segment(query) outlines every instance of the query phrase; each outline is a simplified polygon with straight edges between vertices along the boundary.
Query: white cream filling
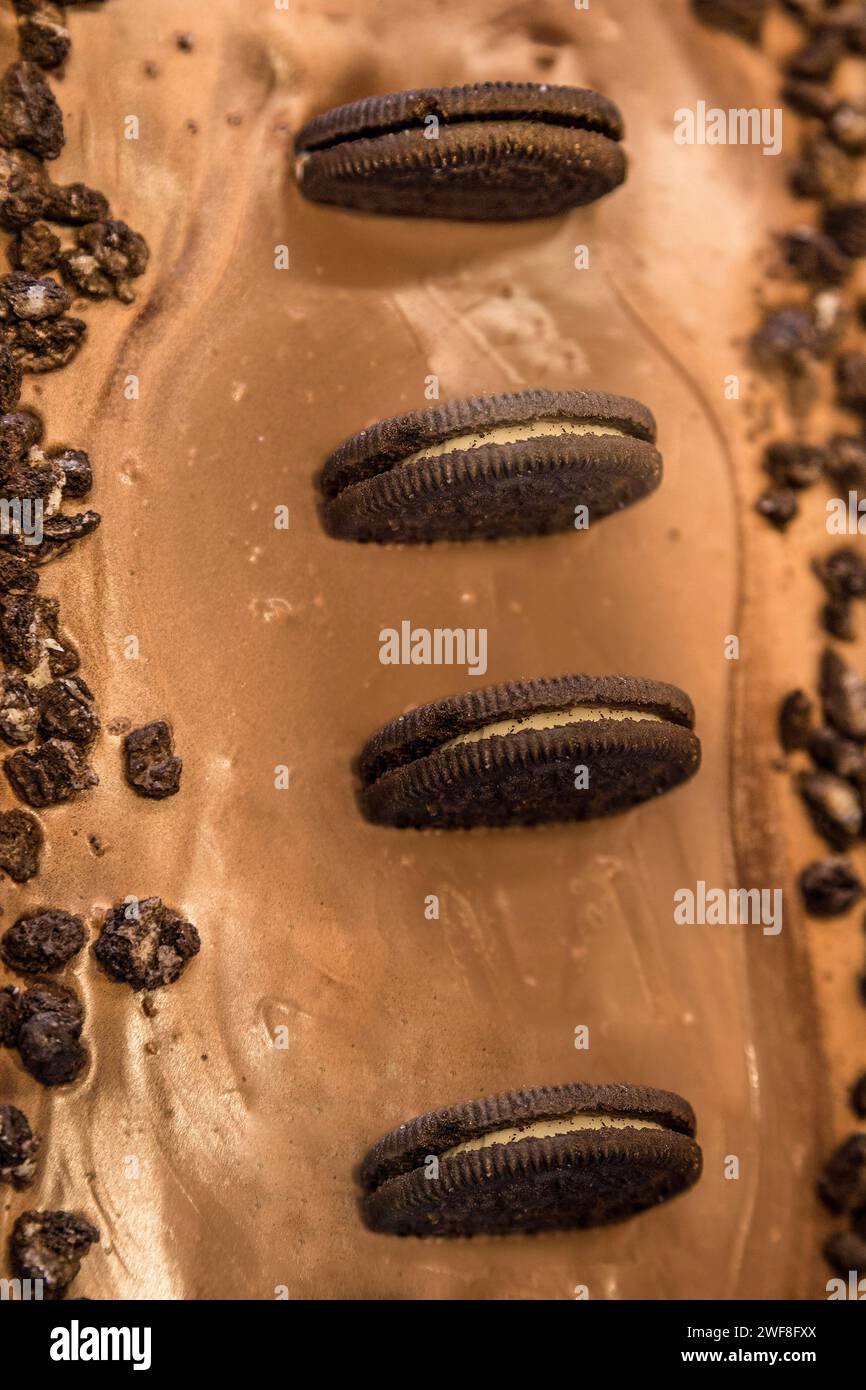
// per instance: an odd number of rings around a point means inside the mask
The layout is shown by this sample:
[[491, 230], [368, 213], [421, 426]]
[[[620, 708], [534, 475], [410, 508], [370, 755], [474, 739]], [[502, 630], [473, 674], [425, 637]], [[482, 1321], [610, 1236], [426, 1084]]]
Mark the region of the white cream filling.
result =
[[623, 436], [623, 431], [611, 426], [599, 425], [588, 421], [561, 419], [544, 419], [522, 425], [512, 424], [494, 427], [484, 432], [476, 432], [456, 436], [436, 444], [428, 446], [399, 461], [397, 466], [405, 466], [419, 461], [442, 456], [453, 452], [470, 450], [488, 444], [509, 444], [531, 439], [561, 435], [602, 435]]
[[666, 1127], [657, 1122], [639, 1118], [623, 1117], [586, 1113], [563, 1118], [537, 1121], [523, 1128], [510, 1127], [492, 1131], [480, 1137], [465, 1141], [445, 1151], [439, 1158], [450, 1158], [460, 1153], [481, 1150], [495, 1144], [512, 1144], [528, 1139], [539, 1139], [583, 1131], [613, 1129], [645, 1129], [662, 1130]]
[[625, 721], [649, 720], [659, 722], [665, 722], [660, 715], [640, 710], [599, 705], [577, 705], [565, 709], [537, 713], [522, 717], [518, 716], [494, 722], [455, 737], [441, 745], [441, 750], [494, 737], [503, 737], [528, 729], [541, 730], [578, 723], [604, 720]]

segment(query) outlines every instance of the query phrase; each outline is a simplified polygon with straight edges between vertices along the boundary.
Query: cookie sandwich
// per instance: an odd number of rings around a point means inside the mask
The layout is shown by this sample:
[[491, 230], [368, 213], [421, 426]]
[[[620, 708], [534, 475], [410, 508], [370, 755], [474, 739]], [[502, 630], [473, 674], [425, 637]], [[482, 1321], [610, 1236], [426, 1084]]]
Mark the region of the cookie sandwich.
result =
[[378, 1141], [361, 1162], [362, 1216], [372, 1231], [405, 1236], [460, 1236], [557, 1231], [598, 1226], [621, 1221], [684, 1192], [699, 1180], [702, 1164], [694, 1113], [689, 1103], [674, 1093], [636, 1085], [593, 1085], [574, 1083], [492, 1096], [431, 1112], [398, 1127]]
[[584, 531], [598, 520], [651, 494], [662, 481], [662, 458], [656, 446], [656, 423], [649, 408], [629, 398], [586, 390], [554, 391], [538, 389], [451, 402], [382, 421], [346, 440], [330, 456], [322, 469], [323, 521], [328, 532], [339, 539], [381, 543], [504, 538], [571, 530]]
[[546, 84], [495, 82], [448, 88], [415, 90], [358, 100], [312, 118], [296, 137], [296, 175], [301, 192], [310, 200], [371, 213], [484, 221], [517, 220], [548, 216], [595, 201], [619, 186], [626, 176], [622, 117], [612, 101], [591, 90]]
[[366, 818], [378, 824], [406, 828], [462, 828], [590, 819], [617, 813], [678, 787], [698, 771], [701, 754], [691, 699], [674, 685], [631, 677], [569, 675], [556, 678], [511, 682], [441, 699], [398, 716], [369, 739], [359, 756], [360, 806]]

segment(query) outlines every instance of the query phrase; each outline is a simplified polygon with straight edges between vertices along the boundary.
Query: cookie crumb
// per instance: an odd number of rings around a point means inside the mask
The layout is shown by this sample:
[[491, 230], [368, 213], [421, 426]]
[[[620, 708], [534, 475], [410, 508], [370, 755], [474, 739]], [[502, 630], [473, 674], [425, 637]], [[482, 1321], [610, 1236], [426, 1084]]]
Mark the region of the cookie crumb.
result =
[[40, 1146], [40, 1140], [33, 1132], [25, 1114], [15, 1106], [4, 1104], [0, 1106], [0, 1183], [6, 1182], [19, 1191], [32, 1183], [36, 1168], [36, 1155]]
[[200, 950], [201, 942], [197, 929], [164, 904], [157, 896], [143, 900], [129, 900], [108, 911], [93, 951], [103, 969], [111, 978], [127, 984], [134, 990], [152, 990], [172, 983], [180, 977], [189, 962]]
[[154, 799], [164, 799], [179, 792], [183, 764], [181, 759], [174, 755], [172, 728], [166, 720], [158, 720], [132, 730], [126, 735], [123, 746], [125, 775], [128, 783], [139, 795]]
[[80, 1270], [81, 1262], [100, 1237], [98, 1229], [85, 1218], [65, 1210], [31, 1211], [20, 1214], [13, 1227], [11, 1249], [13, 1269], [20, 1279], [41, 1280], [44, 1299], [61, 1300]]
[[31, 916], [21, 916], [0, 938], [0, 956], [8, 968], [20, 974], [51, 974], [63, 969], [83, 947], [86, 937], [85, 925], [80, 917], [58, 909], [48, 909]]
[[800, 874], [799, 882], [807, 913], [817, 917], [831, 917], [845, 914], [864, 894], [864, 887], [849, 860], [839, 857], [830, 857], [809, 863]]
[[779, 710], [778, 723], [780, 744], [785, 752], [791, 752], [798, 749], [803, 749], [807, 746], [813, 719], [813, 702], [803, 690], [798, 689], [789, 693], [783, 700]]

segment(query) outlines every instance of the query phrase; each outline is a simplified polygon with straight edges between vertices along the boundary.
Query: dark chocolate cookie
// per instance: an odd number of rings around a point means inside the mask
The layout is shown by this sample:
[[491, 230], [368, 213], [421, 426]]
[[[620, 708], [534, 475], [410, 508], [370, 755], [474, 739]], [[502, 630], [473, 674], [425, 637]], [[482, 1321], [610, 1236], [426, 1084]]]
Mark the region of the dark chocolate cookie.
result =
[[370, 738], [359, 756], [362, 811], [371, 822], [401, 827], [461, 828], [585, 819], [614, 814], [675, 787], [698, 772], [701, 745], [693, 732], [694, 712], [690, 699], [673, 685], [625, 677], [567, 676], [494, 686], [440, 700], [398, 717]]
[[416, 90], [356, 101], [311, 119], [296, 138], [297, 179], [307, 199], [375, 213], [470, 220], [513, 220], [552, 215], [602, 197], [623, 182], [626, 172], [621, 114], [610, 100], [590, 90], [529, 83], [490, 83], [443, 89]]
[[642, 498], [660, 485], [663, 461], [655, 446], [655, 422], [648, 408], [627, 398], [594, 392], [531, 390], [448, 403], [381, 422], [345, 441], [326, 461], [321, 478], [324, 523], [330, 534], [343, 539], [384, 542], [508, 537], [585, 528], [595, 521]]
[[571, 1084], [493, 1096], [426, 1114], [390, 1132], [371, 1149], [361, 1164], [364, 1219], [372, 1230], [397, 1235], [473, 1235], [572, 1229], [613, 1223], [666, 1200], [692, 1186], [700, 1176], [703, 1155], [695, 1140], [695, 1116], [687, 1102], [675, 1094], [639, 1086]]

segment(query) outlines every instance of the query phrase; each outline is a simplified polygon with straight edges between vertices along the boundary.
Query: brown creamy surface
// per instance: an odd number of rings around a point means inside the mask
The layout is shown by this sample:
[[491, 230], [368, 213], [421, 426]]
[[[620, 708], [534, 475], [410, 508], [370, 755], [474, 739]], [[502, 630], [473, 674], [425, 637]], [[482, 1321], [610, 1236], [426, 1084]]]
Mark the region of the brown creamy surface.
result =
[[[80, 957], [73, 976], [87, 1003], [92, 1067], [73, 1087], [48, 1093], [0, 1054], [3, 1097], [22, 1105], [46, 1138], [40, 1177], [30, 1194], [2, 1196], [1, 1235], [26, 1205], [79, 1207], [103, 1230], [75, 1288], [93, 1298], [266, 1298], [284, 1284], [293, 1298], [570, 1298], [580, 1283], [596, 1298], [818, 1297], [827, 1277], [817, 1253], [825, 1226], [810, 1186], [833, 1133], [824, 1053], [833, 1054], [837, 1098], [864, 1028], [852, 995], [857, 924], [805, 926], [791, 878], [803, 855], [771, 830], [793, 794], [769, 769], [778, 694], [811, 676], [811, 586], [802, 539], [772, 535], [747, 510], [756, 479], [743, 406], [724, 401], [724, 375], [738, 370], [766, 228], [792, 218], [782, 196], [784, 164], [753, 149], [676, 148], [672, 111], [702, 99], [725, 107], [771, 101], [775, 80], [769, 60], [696, 25], [682, 0], [662, 6], [607, 0], [582, 13], [556, 3], [329, 3], [215, 0], [191, 10], [176, 0], [112, 0], [98, 12], [70, 11], [74, 53], [60, 91], [69, 139], [56, 176], [95, 184], [149, 241], [153, 259], [135, 307], [88, 306], [89, 344], [65, 372], [28, 382], [24, 396], [46, 410], [50, 436], [91, 450], [103, 525], [96, 538], [43, 574], [43, 593], [57, 592], [106, 721], [170, 716], [185, 765], [182, 793], [164, 805], [137, 799], [121, 782], [118, 737], [104, 734], [94, 757], [102, 785], [74, 806], [47, 811], [44, 873], [23, 891], [4, 884], [3, 923], [39, 903], [96, 915], [126, 894], [158, 894], [198, 924], [204, 948], [180, 983], [156, 995], [156, 1016]], [[636, 674], [681, 684], [696, 704], [705, 766], [688, 787], [619, 819], [580, 827], [452, 834], [387, 831], [363, 823], [349, 766], [369, 732], [405, 708], [476, 683], [460, 669], [380, 666], [378, 633], [408, 618], [416, 626], [489, 628], [489, 681], [575, 671]], [[496, 544], [382, 549], [329, 541], [318, 525], [311, 476], [337, 441], [381, 417], [422, 406], [427, 374], [439, 375], [442, 399], [538, 386], [599, 388], [638, 396], [656, 411], [667, 476], [656, 496], [587, 534]], [[352, 1168], [383, 1131], [425, 1110], [494, 1091], [575, 1079], [639, 1082], [679, 1091], [695, 1105], [706, 1169], [698, 1188], [667, 1206], [607, 1231], [462, 1243], [402, 1241], [366, 1233], [358, 1218]], [[291, 132], [312, 113], [369, 93], [490, 78], [593, 85], [619, 101], [627, 123], [631, 178], [610, 200], [552, 222], [476, 227], [362, 217], [302, 203], [291, 176]], [[674, 926], [673, 891], [696, 884], [785, 887], [785, 930], [775, 938], [754, 927]], [[195, 51], [178, 52], [173, 36], [194, 22]], [[819, 983], [830, 1026], [821, 1040], [814, 980]], [[122, 139], [126, 115], [141, 116], [140, 141]], [[290, 246], [291, 270], [273, 270], [274, 246]], [[573, 270], [574, 246], [590, 246], [591, 270]], [[722, 657], [728, 633], [742, 640], [740, 663]], [[440, 895], [441, 920], [424, 920], [426, 895]], [[272, 526], [277, 505], [292, 509], [288, 534]], [[140, 376], [141, 400], [124, 399], [126, 374]], [[290, 766], [290, 790], [273, 788], [276, 764]], [[577, 1025], [590, 1026], [590, 1051], [574, 1049]], [[740, 1158], [739, 1181], [722, 1176], [729, 1154]], [[127, 636], [139, 637], [140, 660], [124, 659]], [[14, 52], [7, 15], [1, 57]]]

